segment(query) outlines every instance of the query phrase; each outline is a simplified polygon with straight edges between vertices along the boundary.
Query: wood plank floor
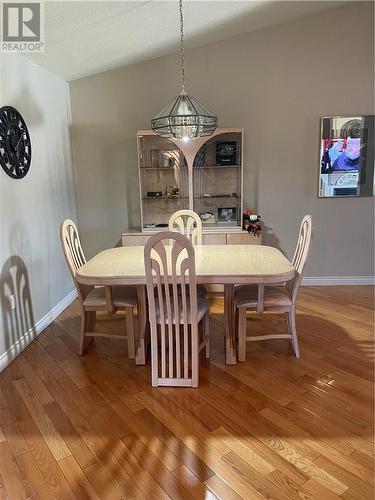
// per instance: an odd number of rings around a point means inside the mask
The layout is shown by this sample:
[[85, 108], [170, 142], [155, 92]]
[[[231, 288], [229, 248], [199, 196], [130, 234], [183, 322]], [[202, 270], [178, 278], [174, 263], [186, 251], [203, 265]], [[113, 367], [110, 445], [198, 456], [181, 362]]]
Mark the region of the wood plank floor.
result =
[[[213, 301], [211, 309], [212, 353], [210, 361], [201, 358], [200, 389], [153, 389], [150, 385], [150, 367], [137, 367], [127, 360], [125, 342], [97, 338], [83, 358], [78, 357], [79, 310], [77, 302], [73, 304], [0, 375], [0, 499], [45, 498], [104, 499], [131, 498], [154, 499], [263, 499], [372, 499], [374, 494], [373, 429], [373, 291], [371, 287], [304, 287], [300, 293], [297, 320], [302, 358], [297, 361], [285, 339], [247, 344], [247, 361], [236, 366], [225, 366], [223, 352], [223, 303], [219, 300]], [[248, 330], [258, 334], [283, 331], [282, 316], [269, 315], [259, 319], [248, 319]], [[109, 331], [120, 331], [126, 323], [117, 315], [112, 322], [104, 320]]]

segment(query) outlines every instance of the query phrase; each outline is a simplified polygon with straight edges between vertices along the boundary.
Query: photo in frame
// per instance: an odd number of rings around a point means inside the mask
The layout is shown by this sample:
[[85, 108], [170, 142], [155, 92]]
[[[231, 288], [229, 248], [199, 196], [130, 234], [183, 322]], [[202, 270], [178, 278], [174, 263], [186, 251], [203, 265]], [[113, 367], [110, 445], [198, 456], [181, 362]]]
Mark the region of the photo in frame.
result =
[[374, 115], [343, 117], [345, 116], [323, 117], [321, 121], [319, 184], [318, 197], [369, 196], [374, 196]]
[[235, 207], [221, 207], [223, 208], [218, 208], [218, 222], [237, 222], [237, 208]]

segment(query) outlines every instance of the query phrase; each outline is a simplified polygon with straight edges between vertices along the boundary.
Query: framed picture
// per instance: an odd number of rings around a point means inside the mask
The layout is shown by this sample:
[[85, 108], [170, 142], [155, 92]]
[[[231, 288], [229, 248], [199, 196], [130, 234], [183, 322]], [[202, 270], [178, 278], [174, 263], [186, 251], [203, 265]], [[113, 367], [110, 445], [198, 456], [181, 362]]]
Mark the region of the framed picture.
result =
[[216, 142], [216, 165], [236, 165], [237, 161], [237, 143], [234, 141], [228, 141], [224, 142]]
[[319, 197], [368, 196], [374, 196], [374, 115], [366, 116], [348, 116], [322, 117], [321, 122], [321, 128], [319, 164], [319, 180], [318, 193]]
[[221, 207], [223, 208], [218, 208], [218, 222], [237, 222], [237, 208], [235, 207]]

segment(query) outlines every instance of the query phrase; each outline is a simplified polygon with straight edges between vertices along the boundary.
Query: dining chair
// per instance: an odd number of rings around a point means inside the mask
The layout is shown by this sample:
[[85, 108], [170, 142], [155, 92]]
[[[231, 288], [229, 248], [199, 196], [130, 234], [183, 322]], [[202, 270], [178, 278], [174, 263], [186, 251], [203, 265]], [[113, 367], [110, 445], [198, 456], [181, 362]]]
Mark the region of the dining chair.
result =
[[[169, 231], [177, 231], [184, 235], [195, 245], [202, 245], [202, 222], [199, 216], [196, 212], [189, 210], [180, 210], [172, 214], [169, 220]], [[197, 292], [199, 297], [207, 297], [207, 291], [206, 287], [202, 284], [197, 284]]]
[[202, 245], [202, 222], [198, 214], [193, 211], [189, 210], [179, 210], [172, 214], [169, 220], [169, 230], [172, 231], [176, 230], [176, 225], [178, 231], [186, 236], [194, 244]]
[[[293, 349], [296, 357], [300, 357], [295, 318], [296, 304], [299, 289], [302, 279], [303, 272], [310, 250], [312, 235], [312, 219], [311, 215], [306, 215], [303, 219], [300, 228], [297, 244], [292, 261], [293, 266], [296, 272], [294, 279], [281, 285], [272, 286], [256, 285], [241, 285], [236, 288], [235, 293], [235, 302], [238, 331], [238, 357], [239, 361], [244, 361], [246, 357], [246, 341], [253, 341], [286, 338], [290, 340]], [[288, 333], [284, 334], [253, 336], [246, 336], [246, 316], [247, 310], [256, 310], [259, 314], [264, 311], [285, 313]]]
[[[82, 247], [77, 227], [75, 223], [69, 219], [65, 219], [61, 225], [60, 233], [62, 245], [66, 261], [74, 282], [77, 291], [81, 309], [81, 335], [79, 349], [79, 355], [82, 355], [94, 337], [106, 337], [120, 339], [127, 339], [128, 351], [128, 355], [130, 359], [135, 359], [135, 353], [134, 313], [137, 305], [137, 296], [135, 287], [116, 286], [110, 287], [98, 287], [82, 285], [77, 282], [76, 277], [77, 270], [86, 263], [86, 259]], [[96, 312], [101, 311], [106, 311], [110, 313], [114, 313], [118, 310], [124, 310], [126, 314], [126, 335], [121, 335], [99, 332], [95, 331], [96, 317]]]
[[[149, 317], [151, 336], [151, 358], [152, 386], [175, 386], [198, 387], [199, 375], [198, 355], [205, 346], [207, 359], [209, 355], [209, 317], [208, 313], [209, 305], [206, 299], [197, 295], [194, 246], [186, 236], [172, 231], [164, 231], [155, 234], [148, 239], [144, 249], [144, 259], [149, 309]], [[202, 321], [203, 328], [202, 341], [199, 340], [199, 325]], [[169, 246], [164, 245], [169, 239]]]

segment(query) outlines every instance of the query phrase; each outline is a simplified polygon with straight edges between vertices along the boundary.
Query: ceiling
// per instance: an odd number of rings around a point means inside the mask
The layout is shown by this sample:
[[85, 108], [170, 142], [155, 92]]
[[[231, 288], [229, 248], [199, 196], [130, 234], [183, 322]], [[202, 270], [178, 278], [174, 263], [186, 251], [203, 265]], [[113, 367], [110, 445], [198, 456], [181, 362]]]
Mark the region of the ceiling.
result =
[[[179, 16], [177, 0], [162, 1], [156, 0], [144, 1], [140, 0], [120, 1], [45, 1], [45, 52], [38, 54], [25, 54], [29, 59], [69, 81], [108, 70], [140, 62], [176, 52], [179, 47]], [[185, 31], [185, 47], [190, 48], [221, 40], [258, 29], [322, 11], [340, 5], [341, 1], [280, 1], [260, 0], [256, 1], [200, 0], [185, 0], [184, 5]]]

